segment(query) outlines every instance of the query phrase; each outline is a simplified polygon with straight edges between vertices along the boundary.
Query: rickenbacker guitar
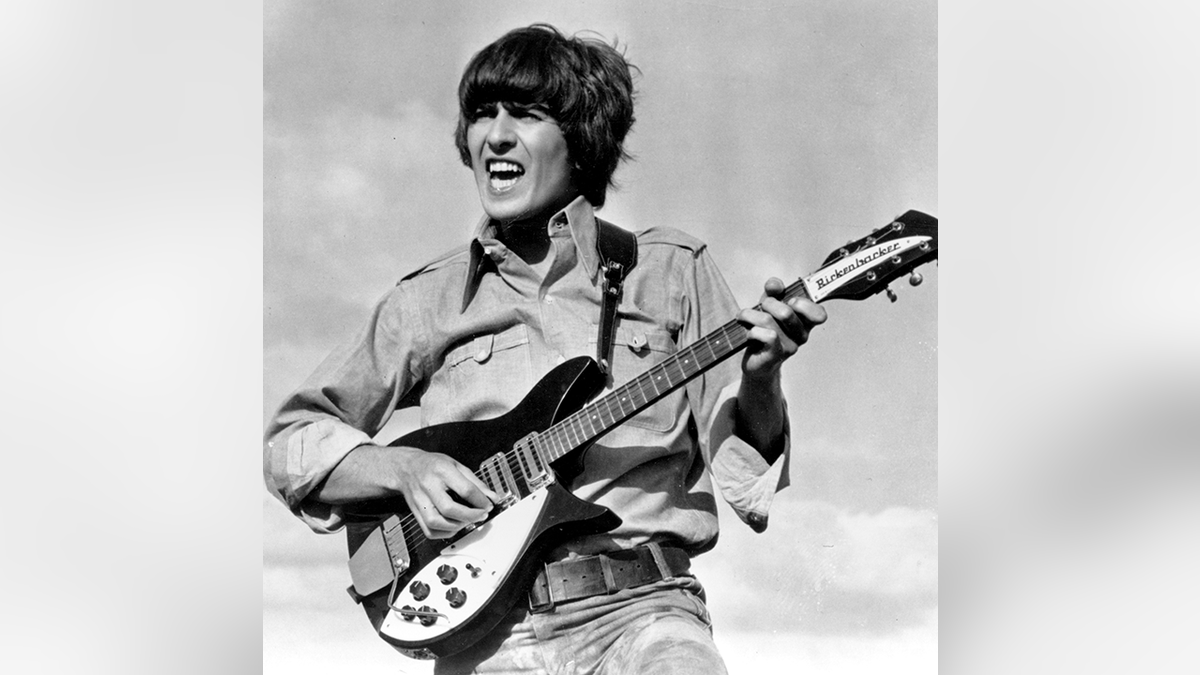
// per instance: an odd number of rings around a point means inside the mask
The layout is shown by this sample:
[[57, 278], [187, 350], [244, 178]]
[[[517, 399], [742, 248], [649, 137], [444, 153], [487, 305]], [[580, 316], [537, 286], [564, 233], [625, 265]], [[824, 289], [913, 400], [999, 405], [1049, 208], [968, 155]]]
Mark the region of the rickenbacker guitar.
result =
[[[401, 499], [359, 504], [346, 516], [353, 598], [362, 605], [379, 636], [410, 657], [429, 659], [459, 652], [487, 634], [525, 594], [546, 551], [571, 538], [610, 531], [620, 525], [620, 518], [606, 508], [578, 499], [565, 487], [577, 473], [585, 449], [599, 437], [746, 346], [748, 329], [735, 319], [597, 400], [590, 399], [605, 386], [605, 376], [591, 357], [577, 357], [561, 364], [542, 378], [516, 407], [501, 417], [482, 421], [442, 424], [419, 429], [389, 444], [447, 453], [468, 467], [502, 499], [486, 521], [449, 539], [427, 539]], [[820, 269], [786, 287], [785, 298], [807, 297], [818, 303], [833, 298], [861, 300], [887, 289], [891, 281], [911, 272], [910, 284], [921, 283], [915, 268], [937, 258], [937, 218], [911, 209], [884, 227], [831, 253]]]

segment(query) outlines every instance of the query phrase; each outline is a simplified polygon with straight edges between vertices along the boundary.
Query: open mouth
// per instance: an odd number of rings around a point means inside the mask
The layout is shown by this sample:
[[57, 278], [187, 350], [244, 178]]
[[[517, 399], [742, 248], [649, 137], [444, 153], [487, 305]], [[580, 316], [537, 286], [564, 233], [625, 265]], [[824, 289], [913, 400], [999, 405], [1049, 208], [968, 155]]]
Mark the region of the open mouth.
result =
[[489, 160], [486, 165], [491, 188], [498, 191], [507, 189], [513, 186], [525, 172], [524, 168], [517, 163], [505, 160]]

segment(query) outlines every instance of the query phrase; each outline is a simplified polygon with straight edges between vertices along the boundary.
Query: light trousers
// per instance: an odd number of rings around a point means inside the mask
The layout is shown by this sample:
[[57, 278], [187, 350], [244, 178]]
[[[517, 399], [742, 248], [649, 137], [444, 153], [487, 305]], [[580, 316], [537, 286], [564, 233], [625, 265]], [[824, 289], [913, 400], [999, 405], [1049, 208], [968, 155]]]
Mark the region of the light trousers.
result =
[[672, 580], [561, 604], [549, 612], [531, 613], [525, 604], [517, 605], [491, 635], [462, 653], [439, 659], [435, 665], [435, 675], [464, 675], [473, 673], [503, 675], [728, 675], [724, 663], [713, 642], [710, 617], [703, 599], [703, 587], [692, 577], [680, 577]]

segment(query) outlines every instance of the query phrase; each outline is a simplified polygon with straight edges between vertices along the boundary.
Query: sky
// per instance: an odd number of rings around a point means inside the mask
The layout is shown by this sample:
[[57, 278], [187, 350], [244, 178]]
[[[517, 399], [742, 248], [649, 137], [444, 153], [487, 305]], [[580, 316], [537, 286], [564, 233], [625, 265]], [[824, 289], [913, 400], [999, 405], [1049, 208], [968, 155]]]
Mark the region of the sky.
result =
[[[268, 2], [264, 17], [264, 410], [268, 415], [335, 345], [362, 326], [372, 305], [401, 275], [465, 240], [481, 212], [469, 171], [460, 164], [452, 143], [458, 78], [470, 55], [511, 28], [544, 20], [569, 33], [590, 30], [618, 43], [640, 71], [635, 126], [626, 144], [635, 160], [620, 167], [603, 216], [632, 230], [667, 224], [703, 239], [744, 307], [756, 303], [768, 275], [791, 281], [815, 270], [830, 252], [912, 208], [937, 216], [937, 8], [934, 2], [753, 2], [730, 5], [691, 2], [393, 3]], [[936, 663], [938, 612], [937, 267], [929, 265], [919, 288], [897, 281], [898, 300], [830, 301], [828, 322], [784, 369], [793, 429], [792, 485], [777, 497], [767, 533], [757, 536], [723, 508], [721, 543], [694, 564], [708, 591], [718, 640], [733, 673], [755, 673], [779, 664], [809, 663], [825, 672], [866, 672], [886, 663], [893, 672], [929, 673]], [[276, 502], [264, 496], [264, 671], [313, 673], [354, 653], [366, 672], [424, 671], [390, 652], [345, 595], [344, 540], [311, 534]], [[388, 432], [394, 435], [413, 423], [412, 415], [398, 415]]]

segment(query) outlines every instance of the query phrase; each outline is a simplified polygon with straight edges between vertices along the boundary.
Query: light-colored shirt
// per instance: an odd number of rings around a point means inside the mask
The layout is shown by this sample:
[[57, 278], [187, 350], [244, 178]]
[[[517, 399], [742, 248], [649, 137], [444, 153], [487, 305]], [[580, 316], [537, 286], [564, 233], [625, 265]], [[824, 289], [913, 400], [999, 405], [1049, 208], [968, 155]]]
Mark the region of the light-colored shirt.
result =
[[[471, 245], [446, 255], [405, 277], [379, 301], [367, 325], [354, 340], [337, 349], [282, 406], [267, 429], [264, 462], [267, 487], [314, 530], [328, 533], [342, 527], [342, 511], [310, 496], [344, 456], [372, 439], [396, 408], [420, 404], [422, 425], [492, 418], [512, 409], [544, 374], [566, 359], [582, 355], [595, 357], [603, 275], [596, 249], [596, 224], [591, 205], [580, 197], [548, 222], [552, 260], [544, 278], [496, 239], [495, 226], [484, 218]], [[785, 424], [782, 455], [770, 465], [754, 448], [735, 434], [736, 396], [740, 382], [739, 357], [730, 358], [606, 434], [587, 453], [583, 471], [570, 485], [575, 495], [613, 510], [623, 521], [615, 531], [569, 542], [557, 555], [586, 554], [653, 541], [678, 545], [694, 553], [712, 548], [718, 531], [715, 495], [717, 490], [743, 521], [758, 531], [765, 529], [773, 495], [788, 484], [789, 434]], [[612, 358], [612, 383], [618, 386], [736, 317], [739, 308], [702, 242], [677, 230], [657, 226], [637, 233], [638, 261], [627, 277], [619, 306]]]

